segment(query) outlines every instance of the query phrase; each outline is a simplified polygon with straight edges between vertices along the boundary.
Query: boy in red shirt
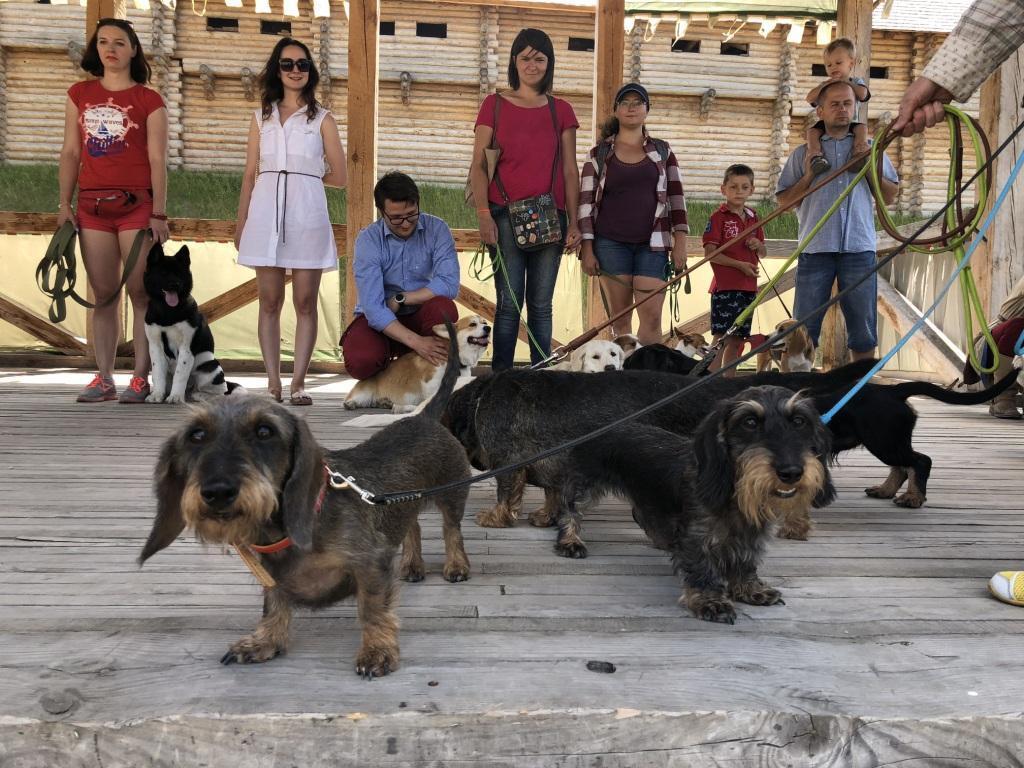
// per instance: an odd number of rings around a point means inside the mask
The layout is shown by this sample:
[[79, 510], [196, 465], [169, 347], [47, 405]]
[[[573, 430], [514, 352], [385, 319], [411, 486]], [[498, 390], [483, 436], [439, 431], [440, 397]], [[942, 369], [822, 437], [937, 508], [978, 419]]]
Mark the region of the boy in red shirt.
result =
[[[735, 243], [711, 259], [714, 278], [710, 286], [711, 300], [711, 329], [716, 343], [726, 335], [723, 351], [709, 368], [714, 371], [738, 358], [751, 331], [751, 318], [732, 334], [726, 336], [738, 316], [753, 300], [757, 294], [758, 261], [766, 255], [763, 230], [760, 226], [742, 242]], [[735, 163], [726, 169], [721, 191], [726, 201], [709, 218], [703, 237], [705, 256], [731, 240], [758, 220], [756, 213], [744, 204], [754, 191], [754, 172], [749, 166]], [[734, 369], [723, 375], [735, 375]]]

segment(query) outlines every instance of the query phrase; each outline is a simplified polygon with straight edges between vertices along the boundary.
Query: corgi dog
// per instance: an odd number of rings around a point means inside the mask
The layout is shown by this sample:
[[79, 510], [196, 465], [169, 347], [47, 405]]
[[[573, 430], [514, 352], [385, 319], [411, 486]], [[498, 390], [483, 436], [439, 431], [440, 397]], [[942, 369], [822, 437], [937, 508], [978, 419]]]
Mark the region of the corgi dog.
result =
[[[357, 382], [344, 401], [344, 407], [350, 410], [360, 408], [390, 408], [394, 414], [412, 413], [421, 404], [433, 397], [438, 390], [445, 370], [445, 365], [435, 366], [414, 352], [410, 352], [401, 356], [379, 373], [367, 379]], [[491, 328], [478, 314], [461, 317], [455, 324], [457, 346], [459, 351], [460, 377], [470, 376], [472, 368], [476, 365], [489, 344]], [[444, 325], [438, 324], [431, 329], [438, 337], [447, 338], [448, 333]]]

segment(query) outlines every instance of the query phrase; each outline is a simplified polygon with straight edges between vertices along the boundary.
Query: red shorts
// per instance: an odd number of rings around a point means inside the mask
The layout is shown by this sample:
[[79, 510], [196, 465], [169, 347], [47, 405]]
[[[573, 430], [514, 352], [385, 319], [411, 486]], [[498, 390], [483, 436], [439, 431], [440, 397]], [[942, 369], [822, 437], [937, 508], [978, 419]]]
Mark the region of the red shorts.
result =
[[[77, 217], [80, 228], [115, 233], [144, 229], [148, 228], [153, 210], [152, 194], [147, 190], [98, 190], [94, 191], [84, 190], [79, 192]], [[125, 196], [125, 192], [129, 193], [134, 199]]]

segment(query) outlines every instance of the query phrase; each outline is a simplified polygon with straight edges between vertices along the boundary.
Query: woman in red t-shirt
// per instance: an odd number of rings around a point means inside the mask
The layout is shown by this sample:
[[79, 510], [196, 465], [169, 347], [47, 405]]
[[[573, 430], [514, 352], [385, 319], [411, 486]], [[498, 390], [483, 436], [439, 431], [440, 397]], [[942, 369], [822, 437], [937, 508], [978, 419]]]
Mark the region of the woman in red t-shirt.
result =
[[[500, 244], [505, 269], [495, 268], [496, 306], [492, 368], [498, 371], [512, 367], [519, 326], [519, 310], [526, 301], [528, 327], [537, 344], [531, 344], [531, 360], [535, 363], [550, 353], [552, 329], [552, 300], [562, 251], [578, 249], [581, 236], [576, 222], [579, 190], [579, 171], [576, 162], [576, 130], [579, 124], [569, 102], [550, 96], [554, 75], [555, 58], [551, 39], [541, 29], [521, 29], [512, 45], [508, 68], [509, 92], [489, 95], [481, 105], [476, 123], [473, 159], [470, 175], [482, 241], [489, 245]], [[507, 203], [552, 192], [562, 221], [563, 241], [539, 250], [525, 251], [518, 248], [508, 215]], [[502, 182], [488, 181], [485, 151], [494, 136], [501, 151], [496, 174]], [[554, 104], [554, 119], [549, 103]]]
[[[80, 231], [81, 251], [86, 272], [97, 301], [104, 302], [117, 290], [125, 261], [138, 230], [150, 229], [161, 244], [169, 238], [166, 211], [168, 113], [159, 94], [143, 85], [150, 80], [150, 69], [138, 37], [129, 22], [121, 19], [101, 19], [87, 46], [80, 66], [99, 79], [77, 82], [67, 92], [64, 139], [59, 166], [60, 197], [58, 227], [71, 220]], [[143, 403], [151, 390], [147, 381], [151, 363], [143, 322], [148, 302], [142, 280], [151, 240], [147, 239], [126, 286], [133, 310], [133, 339], [135, 366], [131, 383], [118, 399], [113, 380], [114, 357], [120, 332], [119, 301], [95, 308], [93, 315], [94, 352], [99, 372], [78, 397], [78, 402], [99, 402], [117, 399], [127, 403]], [[72, 198], [77, 186], [78, 213], [72, 207]]]

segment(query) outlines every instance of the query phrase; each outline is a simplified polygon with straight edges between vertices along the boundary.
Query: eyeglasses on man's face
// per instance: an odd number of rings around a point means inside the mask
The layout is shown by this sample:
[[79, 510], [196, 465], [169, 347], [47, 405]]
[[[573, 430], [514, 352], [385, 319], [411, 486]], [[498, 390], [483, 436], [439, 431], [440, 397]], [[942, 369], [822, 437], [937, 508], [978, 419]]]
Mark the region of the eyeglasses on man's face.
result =
[[291, 72], [295, 69], [302, 73], [310, 72], [312, 61], [306, 58], [293, 59], [289, 58], [281, 58], [279, 61], [279, 66], [282, 72]]
[[392, 226], [402, 226], [408, 223], [415, 223], [420, 215], [419, 209], [414, 212], [399, 216], [392, 216], [386, 213], [382, 214]]

